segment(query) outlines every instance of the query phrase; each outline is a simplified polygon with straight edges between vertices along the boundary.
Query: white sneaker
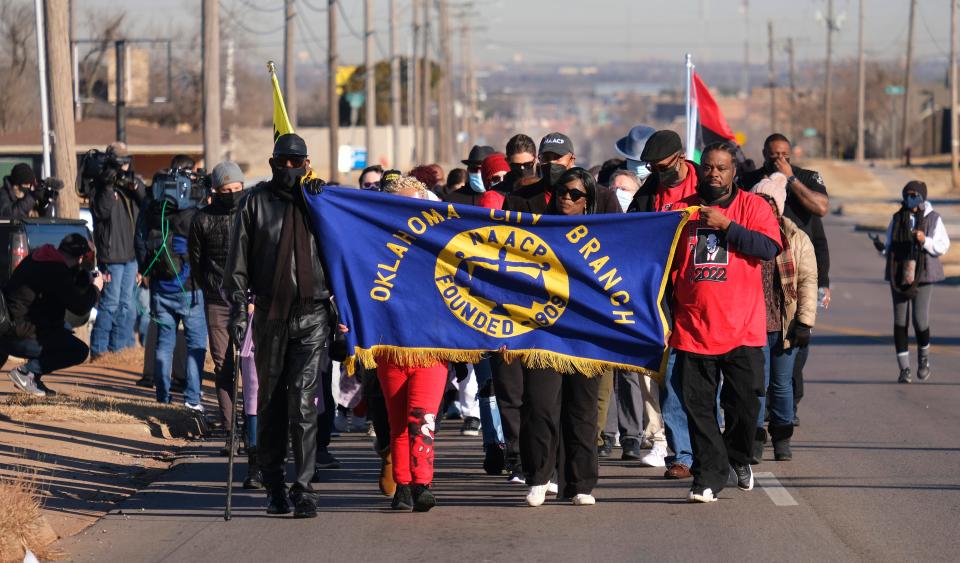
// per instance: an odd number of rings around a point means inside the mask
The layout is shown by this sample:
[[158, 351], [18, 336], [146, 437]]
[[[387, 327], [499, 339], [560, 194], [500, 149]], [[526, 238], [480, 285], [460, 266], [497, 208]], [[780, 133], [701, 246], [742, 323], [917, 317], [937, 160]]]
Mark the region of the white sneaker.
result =
[[37, 387], [34, 374], [28, 371], [25, 371], [18, 367], [7, 373], [9, 377], [17, 388], [22, 392], [34, 397], [46, 397], [46, 393]]
[[557, 483], [550, 481], [548, 481], [547, 486], [547, 491], [551, 494], [557, 495], [559, 491]]
[[532, 507], [537, 507], [543, 504], [550, 484], [545, 485], [536, 485], [531, 487], [526, 497], [527, 504]]
[[655, 442], [653, 446], [649, 452], [641, 458], [640, 462], [642, 466], [649, 467], [665, 467], [665, 458], [667, 455], [667, 448], [665, 442]]
[[509, 484], [526, 484], [525, 478], [523, 474], [513, 472], [515, 473], [511, 473], [507, 480]]
[[711, 488], [700, 488], [696, 487], [691, 489], [688, 495], [688, 502], [697, 503], [710, 503], [715, 502], [718, 500], [715, 496]]
[[572, 503], [577, 506], [588, 506], [596, 504], [596, 498], [589, 494], [578, 494], [572, 499]]
[[184, 406], [188, 409], [202, 414], [203, 413], [205, 412], [202, 404], [197, 404], [185, 403]]

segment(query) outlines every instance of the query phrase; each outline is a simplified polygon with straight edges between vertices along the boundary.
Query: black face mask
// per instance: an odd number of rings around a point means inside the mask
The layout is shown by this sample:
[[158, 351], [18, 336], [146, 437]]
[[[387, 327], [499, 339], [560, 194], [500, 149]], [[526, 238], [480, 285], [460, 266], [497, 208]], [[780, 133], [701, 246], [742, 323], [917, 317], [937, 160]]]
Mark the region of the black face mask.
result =
[[232, 209], [237, 205], [243, 192], [228, 192], [224, 193], [213, 194], [213, 200], [226, 209]]
[[306, 173], [306, 167], [296, 168], [283, 168], [274, 168], [273, 173], [273, 182], [279, 187], [292, 191], [298, 186], [301, 179]]
[[526, 178], [531, 177], [535, 174], [535, 170], [533, 165], [526, 166], [522, 165], [524, 164], [514, 163], [509, 164], [511, 172], [515, 174], [518, 178]]
[[700, 183], [697, 187], [697, 194], [705, 203], [712, 203], [722, 199], [728, 195], [733, 188], [730, 186], [712, 186], [706, 183]]
[[566, 168], [562, 165], [554, 163], [541, 164], [541, 177], [551, 186], [555, 185], [566, 170]]
[[679, 172], [676, 166], [675, 166], [665, 170], [658, 170], [660, 184], [666, 186], [674, 186], [679, 183]]

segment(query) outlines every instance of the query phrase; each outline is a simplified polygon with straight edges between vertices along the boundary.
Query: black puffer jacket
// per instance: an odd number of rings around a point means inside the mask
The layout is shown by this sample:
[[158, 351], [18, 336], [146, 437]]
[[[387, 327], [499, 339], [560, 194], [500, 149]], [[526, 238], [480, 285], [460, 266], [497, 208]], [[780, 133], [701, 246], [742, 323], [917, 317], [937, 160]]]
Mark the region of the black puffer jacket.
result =
[[65, 310], [80, 316], [87, 315], [98, 300], [99, 292], [90, 282], [89, 273], [78, 268], [69, 268], [57, 248], [52, 245], [44, 245], [33, 252], [16, 268], [3, 290], [13, 326], [10, 336], [18, 338], [34, 338], [59, 331], [64, 331]]
[[[14, 194], [14, 189], [10, 180], [9, 176], [3, 178], [3, 185], [0, 189], [0, 217], [5, 218], [23, 218], [30, 217], [32, 211], [37, 210], [38, 204], [34, 191], [27, 192], [21, 198], [17, 198]], [[47, 217], [53, 215], [53, 205], [48, 205], [43, 209], [38, 211], [38, 215], [42, 217]]]
[[134, 242], [136, 224], [140, 209], [146, 197], [146, 189], [142, 181], [137, 177], [135, 189], [131, 190], [122, 189], [111, 186], [97, 186], [90, 207], [94, 224], [94, 238], [99, 263], [105, 264], [128, 263], [136, 258]]
[[212, 203], [199, 211], [192, 222], [189, 239], [189, 249], [192, 277], [196, 285], [203, 291], [206, 304], [226, 305], [226, 301], [222, 298], [221, 289], [225, 268], [230, 250], [231, 236], [237, 212], [243, 204], [228, 208], [215, 198]]
[[[256, 297], [258, 310], [267, 311], [271, 298], [274, 273], [279, 258], [277, 253], [286, 207], [291, 204], [275, 194], [272, 182], [263, 182], [251, 190], [236, 215], [230, 254], [228, 258], [223, 285], [224, 293], [233, 307], [246, 307], [248, 290]], [[319, 249], [315, 241], [311, 246], [311, 263], [314, 281], [314, 301], [328, 300], [331, 294], [328, 287]], [[293, 259], [288, 270], [289, 287], [297, 288]]]

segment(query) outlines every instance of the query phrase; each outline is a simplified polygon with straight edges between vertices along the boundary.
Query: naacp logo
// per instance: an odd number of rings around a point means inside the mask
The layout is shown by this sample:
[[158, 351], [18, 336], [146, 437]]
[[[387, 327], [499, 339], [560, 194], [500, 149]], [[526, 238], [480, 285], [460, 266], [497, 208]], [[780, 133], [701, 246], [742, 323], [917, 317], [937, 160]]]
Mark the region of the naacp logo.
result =
[[539, 237], [526, 230], [510, 226], [493, 226], [464, 231], [454, 236], [438, 255], [435, 272], [436, 285], [450, 312], [463, 323], [480, 332], [501, 338], [516, 336], [538, 328], [552, 325], [566, 309], [569, 297], [569, 282], [567, 272], [552, 249]]

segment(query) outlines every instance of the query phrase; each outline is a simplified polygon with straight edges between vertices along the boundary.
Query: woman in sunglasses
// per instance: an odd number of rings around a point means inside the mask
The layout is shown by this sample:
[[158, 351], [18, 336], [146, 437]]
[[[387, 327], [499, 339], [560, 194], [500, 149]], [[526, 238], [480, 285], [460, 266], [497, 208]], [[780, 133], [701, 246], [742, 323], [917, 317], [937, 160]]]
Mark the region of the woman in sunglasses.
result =
[[[598, 478], [598, 453], [596, 445], [599, 384], [599, 377], [588, 377], [580, 372], [560, 373], [553, 369], [524, 367], [524, 400], [521, 408], [520, 445], [522, 466], [526, 474], [526, 481], [530, 488], [526, 500], [530, 506], [541, 506], [553, 484], [549, 479], [556, 473], [558, 477], [560, 498], [569, 500], [576, 506], [594, 505], [597, 500], [591, 495]], [[576, 167], [562, 173], [551, 195], [548, 213], [560, 215], [582, 215], [597, 213], [597, 185], [592, 175], [583, 168]]]

